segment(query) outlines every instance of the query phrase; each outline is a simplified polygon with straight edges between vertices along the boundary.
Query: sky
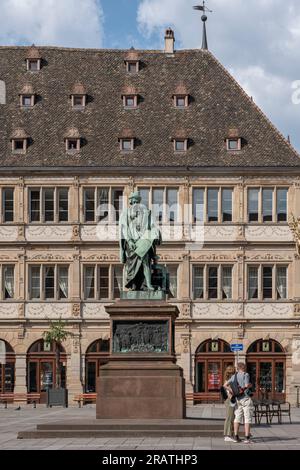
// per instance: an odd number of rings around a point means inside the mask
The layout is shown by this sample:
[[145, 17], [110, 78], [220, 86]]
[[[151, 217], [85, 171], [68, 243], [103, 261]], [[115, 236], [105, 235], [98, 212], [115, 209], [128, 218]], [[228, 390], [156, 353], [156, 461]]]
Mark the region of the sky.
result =
[[[214, 11], [209, 13], [207, 26], [209, 48], [212, 52], [230, 72], [285, 136], [290, 135], [291, 142], [300, 152], [300, 0], [207, 0], [207, 7]], [[34, 43], [38, 45], [56, 45], [68, 47], [116, 48], [163, 49], [165, 28], [171, 26], [175, 32], [177, 50], [201, 47], [202, 27], [199, 13], [191, 8], [202, 0], [0, 0], [0, 45], [25, 45]]]

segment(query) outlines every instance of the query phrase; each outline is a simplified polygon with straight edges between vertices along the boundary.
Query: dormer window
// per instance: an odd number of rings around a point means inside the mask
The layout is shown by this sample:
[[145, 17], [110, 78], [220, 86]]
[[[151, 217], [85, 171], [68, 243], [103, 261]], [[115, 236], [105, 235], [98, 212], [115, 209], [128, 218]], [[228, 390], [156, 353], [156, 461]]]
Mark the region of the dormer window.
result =
[[235, 128], [231, 128], [233, 129], [229, 129], [228, 136], [225, 140], [226, 140], [226, 147], [228, 151], [237, 151], [241, 150], [242, 144], [242, 138], [240, 137], [239, 130]]
[[16, 129], [12, 135], [11, 139], [12, 145], [12, 152], [15, 153], [26, 153], [28, 145], [28, 136], [26, 132], [22, 129], [18, 128], [20, 129]]
[[126, 152], [135, 150], [134, 149], [135, 141], [135, 137], [133, 131], [129, 129], [124, 129], [119, 138], [120, 148], [120, 150]]
[[122, 94], [123, 104], [124, 108], [136, 108], [138, 105], [138, 95], [136, 91], [133, 87], [127, 87], [123, 90]]
[[42, 58], [40, 54], [38, 49], [33, 45], [28, 49], [26, 56], [26, 59], [27, 71], [30, 71], [35, 72], [40, 70], [41, 68], [41, 60]]
[[185, 108], [189, 106], [189, 94], [186, 87], [183, 83], [180, 83], [176, 88], [175, 92], [173, 96], [174, 104], [175, 107], [180, 108]]
[[129, 52], [125, 59], [125, 61], [126, 71], [129, 73], [134, 73], [132, 74], [139, 72], [140, 66], [138, 53], [132, 48]]
[[73, 87], [71, 93], [71, 103], [73, 108], [81, 109], [85, 107], [86, 105], [86, 100], [87, 94], [84, 86], [80, 83], [76, 83]]
[[33, 87], [30, 85], [24, 85], [24, 86], [19, 95], [20, 97], [20, 106], [26, 108], [33, 107], [35, 103], [35, 95], [33, 91]]
[[183, 152], [187, 151], [188, 147], [188, 138], [185, 131], [183, 130], [179, 130], [181, 131], [177, 131], [173, 139], [174, 151], [177, 152]]
[[77, 128], [71, 128], [67, 133], [65, 136], [65, 140], [66, 152], [71, 153], [76, 153], [80, 151], [81, 145], [81, 137]]

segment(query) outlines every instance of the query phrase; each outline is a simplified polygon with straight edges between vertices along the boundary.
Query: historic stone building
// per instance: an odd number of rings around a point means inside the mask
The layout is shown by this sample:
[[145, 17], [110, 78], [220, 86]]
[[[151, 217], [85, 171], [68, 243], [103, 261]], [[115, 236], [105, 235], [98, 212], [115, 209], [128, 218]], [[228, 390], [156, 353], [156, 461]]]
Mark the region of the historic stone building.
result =
[[[109, 322], [104, 307], [119, 296], [122, 280], [116, 225], [121, 207], [121, 195], [127, 197], [132, 189], [140, 189], [144, 203], [151, 207], [162, 205], [156, 214], [164, 226], [164, 242], [157, 252], [170, 271], [170, 302], [177, 304], [180, 312], [176, 327], [177, 362], [184, 368], [187, 396], [203, 400], [217, 400], [224, 367], [235, 360], [229, 346], [232, 342], [244, 345], [239, 357], [247, 361], [256, 393], [296, 401], [296, 385], [300, 385], [300, 262], [288, 223], [290, 212], [300, 217], [300, 156], [208, 50], [174, 50], [174, 34], [167, 29], [164, 50], [90, 50], [47, 47], [0, 47], [0, 338], [7, 357], [0, 366], [0, 393], [41, 393], [41, 401], [53, 381], [55, 364], [54, 348], [44, 344], [42, 337], [51, 319], [63, 318], [73, 335], [65, 342], [61, 355], [63, 380], [69, 391], [69, 402], [79, 392], [93, 392], [100, 364], [106, 361], [109, 336]], [[194, 231], [203, 222], [204, 226], [203, 246], [193, 240]]]

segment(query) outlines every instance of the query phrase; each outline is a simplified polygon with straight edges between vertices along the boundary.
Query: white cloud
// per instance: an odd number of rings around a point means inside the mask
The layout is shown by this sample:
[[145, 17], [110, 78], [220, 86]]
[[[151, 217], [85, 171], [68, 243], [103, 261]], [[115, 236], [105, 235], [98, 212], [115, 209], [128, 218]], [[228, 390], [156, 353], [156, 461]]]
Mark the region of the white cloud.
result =
[[[294, 136], [293, 140], [300, 150], [299, 125], [300, 105], [296, 106], [292, 101], [291, 85], [295, 81], [300, 79], [299, 58], [300, 44], [300, 0], [285, 0], [284, 4], [279, 0], [207, 0], [207, 6], [214, 11], [209, 16], [207, 27], [209, 48], [227, 68], [231, 70], [233, 74], [241, 84], [255, 99], [257, 103], [285, 135], [289, 133]], [[177, 48], [195, 48], [200, 47], [202, 34], [201, 13], [193, 10], [192, 6], [203, 2], [195, 0], [141, 0], [137, 14], [137, 20], [141, 33], [152, 38], [155, 46], [162, 45], [163, 29], [168, 26], [174, 26]]]
[[27, 43], [34, 43], [42, 45], [56, 45], [70, 47], [101, 47], [103, 34], [103, 11], [99, 0], [0, 0], [0, 43], [3, 45], [17, 45]]

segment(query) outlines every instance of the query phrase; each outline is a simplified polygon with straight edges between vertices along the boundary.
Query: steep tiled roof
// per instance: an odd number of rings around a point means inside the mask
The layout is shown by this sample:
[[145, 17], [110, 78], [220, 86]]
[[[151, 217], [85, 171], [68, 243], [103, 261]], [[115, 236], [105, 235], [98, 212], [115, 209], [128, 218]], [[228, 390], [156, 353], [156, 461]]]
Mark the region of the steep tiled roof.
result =
[[[43, 68], [37, 72], [27, 72], [24, 56], [28, 55], [28, 47], [0, 47], [0, 80], [5, 80], [7, 91], [6, 105], [0, 105], [0, 166], [37, 166], [48, 167], [59, 166], [146, 167], [161, 166], [184, 167], [291, 167], [300, 166], [300, 157], [210, 52], [201, 50], [181, 50], [172, 55], [167, 55], [161, 51], [88, 50], [47, 47], [39, 47], [38, 51], [43, 59]], [[33, 141], [23, 156], [11, 154], [10, 138], [16, 128], [24, 128]], [[78, 128], [78, 135], [84, 136], [85, 142], [77, 156], [66, 154], [64, 138], [70, 128]], [[86, 107], [80, 111], [72, 109], [69, 97], [75, 83], [83, 83], [88, 93]], [[25, 83], [32, 86], [38, 98], [34, 107], [26, 111], [20, 107], [19, 94]], [[136, 110], [124, 109], [120, 96], [126, 87], [133, 87], [142, 97]], [[130, 133], [139, 139], [139, 145], [129, 154], [120, 151], [118, 140], [125, 129], [131, 129]], [[192, 98], [188, 107], [184, 109], [175, 109], [172, 98], [179, 85], [183, 85]], [[193, 142], [185, 153], [177, 154], [169, 137], [175, 136], [179, 129]], [[225, 141], [230, 129], [236, 129], [243, 140], [242, 151], [227, 152]], [[140, 72], [131, 74], [126, 71], [124, 60], [134, 55], [140, 62]]]

